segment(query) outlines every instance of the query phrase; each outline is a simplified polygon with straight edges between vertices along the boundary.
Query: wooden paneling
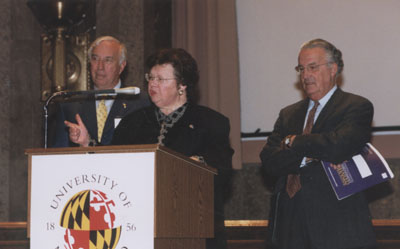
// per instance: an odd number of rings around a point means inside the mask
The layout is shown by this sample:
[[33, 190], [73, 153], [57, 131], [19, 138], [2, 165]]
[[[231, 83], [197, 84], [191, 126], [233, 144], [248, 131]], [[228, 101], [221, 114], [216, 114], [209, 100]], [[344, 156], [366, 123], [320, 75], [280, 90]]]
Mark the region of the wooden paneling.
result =
[[[231, 220], [229, 221], [225, 221], [225, 225], [227, 230], [228, 245], [228, 249], [269, 249], [267, 240], [267, 232], [268, 220]], [[373, 223], [378, 243], [378, 249], [396, 249], [400, 248], [400, 220], [386, 220], [380, 219], [378, 220], [373, 220]]]
[[[225, 225], [227, 230], [228, 245], [228, 249], [268, 249], [266, 240], [267, 234], [266, 234], [268, 222], [265, 220], [237, 220], [233, 221], [225, 221]], [[4, 222], [0, 224], [0, 249], [29, 249], [29, 241], [26, 237], [26, 222]], [[373, 220], [373, 224], [375, 229], [378, 242], [378, 249], [396, 249], [400, 248], [400, 220]], [[204, 241], [193, 239], [180, 239], [176, 240], [156, 238], [155, 241], [155, 247], [159, 249], [193, 249], [204, 248]]]
[[3, 249], [28, 249], [29, 247], [29, 240], [27, 237], [27, 223], [25, 222], [0, 222], [0, 248]]
[[154, 242], [155, 248], [160, 249], [204, 249], [205, 247], [205, 240], [199, 239], [155, 239]]
[[178, 159], [164, 151], [159, 151], [156, 156], [157, 169], [156, 172], [156, 201], [155, 205], [157, 212], [155, 224], [156, 229], [155, 233], [155, 237], [160, 238], [171, 237], [180, 238], [199, 237], [204, 238], [213, 236], [213, 196], [205, 193], [213, 193], [213, 173], [205, 170], [195, 165], [189, 165], [184, 161]]

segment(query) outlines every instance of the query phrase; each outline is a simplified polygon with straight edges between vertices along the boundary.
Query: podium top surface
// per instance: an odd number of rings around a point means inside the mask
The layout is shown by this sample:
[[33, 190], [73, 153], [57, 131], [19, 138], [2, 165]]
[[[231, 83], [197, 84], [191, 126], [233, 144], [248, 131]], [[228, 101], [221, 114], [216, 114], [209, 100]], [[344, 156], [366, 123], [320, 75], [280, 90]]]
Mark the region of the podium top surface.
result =
[[217, 170], [210, 166], [192, 159], [168, 148], [157, 144], [144, 144], [142, 145], [121, 145], [105, 146], [83, 147], [75, 147], [53, 148], [34, 148], [26, 149], [25, 152], [28, 156], [37, 155], [45, 155], [68, 154], [84, 154], [107, 153], [129, 153], [152, 152], [156, 152], [158, 151], [166, 153], [179, 158], [188, 162], [193, 165], [201, 167], [217, 175]]
[[45, 154], [43, 155], [56, 154], [75, 154], [98, 153], [111, 153], [115, 152], [119, 153], [124, 152], [153, 152], [157, 150], [163, 150], [167, 148], [154, 144], [146, 144], [144, 145], [127, 145], [105, 146], [100, 146], [78, 147], [73, 147], [51, 148], [34, 148], [26, 149], [25, 152], [27, 154], [38, 155]]

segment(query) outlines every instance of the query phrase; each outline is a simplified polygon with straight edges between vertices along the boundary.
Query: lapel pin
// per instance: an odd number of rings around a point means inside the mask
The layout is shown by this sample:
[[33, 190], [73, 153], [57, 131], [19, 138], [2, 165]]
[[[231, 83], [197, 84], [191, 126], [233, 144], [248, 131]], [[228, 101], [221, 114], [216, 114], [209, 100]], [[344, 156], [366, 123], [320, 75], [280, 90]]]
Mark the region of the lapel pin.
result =
[[194, 127], [192, 123], [191, 125], [190, 123], [189, 128], [194, 129]]
[[122, 104], [124, 109], [126, 109], [127, 108], [127, 104], [125, 103]]

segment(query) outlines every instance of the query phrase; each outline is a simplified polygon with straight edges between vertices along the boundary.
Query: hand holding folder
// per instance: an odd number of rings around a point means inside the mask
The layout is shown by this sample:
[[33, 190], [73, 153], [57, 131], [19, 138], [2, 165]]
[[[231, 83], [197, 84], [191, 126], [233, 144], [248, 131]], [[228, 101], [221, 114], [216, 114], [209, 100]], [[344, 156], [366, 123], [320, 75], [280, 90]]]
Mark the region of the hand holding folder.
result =
[[360, 153], [352, 157], [353, 158], [340, 164], [335, 164], [325, 161], [321, 161], [325, 171], [338, 199], [341, 200], [351, 195], [366, 189], [370, 187], [393, 178], [394, 178], [394, 175], [386, 161], [376, 148], [369, 143], [367, 143]]

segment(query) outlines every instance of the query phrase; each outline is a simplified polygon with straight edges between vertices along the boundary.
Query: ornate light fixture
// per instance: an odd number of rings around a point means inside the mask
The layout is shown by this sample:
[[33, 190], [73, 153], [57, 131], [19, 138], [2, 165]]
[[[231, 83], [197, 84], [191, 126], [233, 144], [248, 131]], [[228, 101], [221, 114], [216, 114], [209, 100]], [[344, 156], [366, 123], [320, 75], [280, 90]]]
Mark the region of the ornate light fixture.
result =
[[90, 88], [87, 66], [87, 51], [90, 34], [94, 29], [95, 17], [95, 0], [28, 0], [27, 4], [45, 31], [41, 36], [41, 67], [42, 85], [41, 98], [44, 102], [54, 92], [65, 90], [77, 91], [86, 90]]

